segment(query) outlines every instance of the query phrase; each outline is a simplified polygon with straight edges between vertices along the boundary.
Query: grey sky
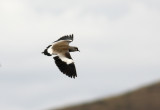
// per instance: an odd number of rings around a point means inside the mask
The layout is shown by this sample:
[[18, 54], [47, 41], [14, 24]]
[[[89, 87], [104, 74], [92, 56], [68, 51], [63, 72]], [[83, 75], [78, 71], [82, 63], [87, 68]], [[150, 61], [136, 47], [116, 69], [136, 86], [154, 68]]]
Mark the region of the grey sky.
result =
[[[79, 1], [71, 0], [9, 0], [1, 0], [0, 3], [0, 82], [0, 109], [7, 110], [40, 110], [79, 102], [86, 101], [105, 96], [109, 96], [131, 90], [146, 84], [160, 80], [160, 57], [160, 53], [159, 49], [160, 45], [160, 9], [159, 7], [160, 1], [156, 0], [135, 0], [131, 1], [127, 0], [83, 0]], [[55, 65], [52, 57], [47, 57], [41, 54], [45, 47], [62, 36], [68, 34], [74, 33], [74, 40], [71, 44], [79, 47], [81, 53], [72, 53], [72, 57], [74, 58], [76, 64], [78, 75], [77, 79], [71, 79], [62, 74]]]

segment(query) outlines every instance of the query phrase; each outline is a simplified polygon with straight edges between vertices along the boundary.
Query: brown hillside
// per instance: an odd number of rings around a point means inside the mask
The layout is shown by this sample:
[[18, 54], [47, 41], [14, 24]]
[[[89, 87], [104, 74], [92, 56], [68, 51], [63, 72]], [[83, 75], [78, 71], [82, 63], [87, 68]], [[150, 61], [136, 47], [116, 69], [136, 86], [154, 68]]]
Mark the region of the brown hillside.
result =
[[160, 110], [160, 83], [159, 83], [146, 87], [142, 88], [132, 92], [127, 93], [123, 95], [116, 97], [109, 98], [100, 100], [93, 102], [79, 105], [65, 108], [61, 109], [57, 109], [60, 110]]

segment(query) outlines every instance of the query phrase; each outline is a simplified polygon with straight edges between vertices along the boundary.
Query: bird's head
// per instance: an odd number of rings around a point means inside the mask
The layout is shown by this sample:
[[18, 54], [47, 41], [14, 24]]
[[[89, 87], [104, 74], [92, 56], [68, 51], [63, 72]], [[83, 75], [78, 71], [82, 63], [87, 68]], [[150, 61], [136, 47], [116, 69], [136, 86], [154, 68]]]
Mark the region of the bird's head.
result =
[[79, 47], [73, 47], [73, 46], [69, 48], [69, 52], [73, 52], [78, 51], [80, 52], [78, 48]]
[[79, 47], [75, 47], [75, 51], [79, 51], [80, 52], [78, 48]]

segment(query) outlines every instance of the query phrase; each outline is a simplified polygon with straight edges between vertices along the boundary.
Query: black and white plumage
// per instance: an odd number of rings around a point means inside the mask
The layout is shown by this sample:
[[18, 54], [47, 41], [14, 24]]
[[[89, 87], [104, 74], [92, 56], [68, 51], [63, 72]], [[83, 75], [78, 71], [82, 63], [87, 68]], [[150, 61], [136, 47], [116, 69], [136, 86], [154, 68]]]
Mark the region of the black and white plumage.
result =
[[68, 36], [68, 35], [62, 37], [55, 41], [56, 42], [62, 40], [64, 40], [72, 42], [73, 40], [73, 34], [71, 35]]
[[60, 38], [54, 42], [53, 43], [53, 44], [48, 46], [42, 53], [45, 55], [49, 56], [56, 55], [56, 56], [52, 58], [55, 60], [55, 63], [61, 72], [72, 78], [73, 76], [73, 78], [77, 77], [77, 75], [75, 65], [73, 59], [72, 60], [70, 53], [68, 52], [72, 52], [79, 51], [77, 47], [71, 46], [69, 46], [69, 43], [73, 41], [73, 34], [71, 35], [67, 35]]

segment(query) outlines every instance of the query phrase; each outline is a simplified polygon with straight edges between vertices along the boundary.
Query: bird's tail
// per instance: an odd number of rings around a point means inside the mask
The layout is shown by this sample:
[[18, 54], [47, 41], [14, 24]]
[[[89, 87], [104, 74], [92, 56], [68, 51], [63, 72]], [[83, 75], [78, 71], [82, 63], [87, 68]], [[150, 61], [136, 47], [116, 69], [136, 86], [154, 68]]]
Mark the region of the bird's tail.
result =
[[49, 45], [42, 53], [47, 56], [53, 56], [49, 53], [48, 53], [47, 49], [48, 51], [48, 48], [52, 45]]

